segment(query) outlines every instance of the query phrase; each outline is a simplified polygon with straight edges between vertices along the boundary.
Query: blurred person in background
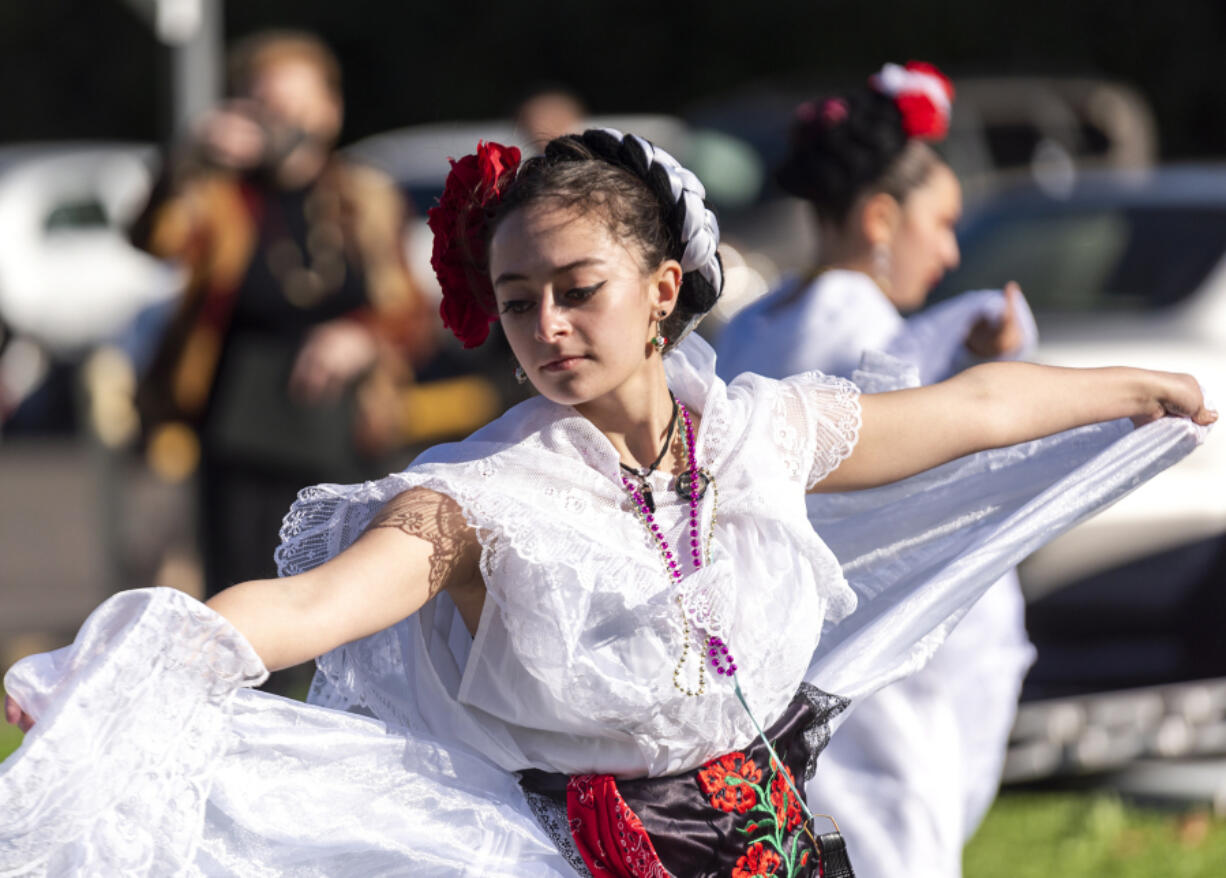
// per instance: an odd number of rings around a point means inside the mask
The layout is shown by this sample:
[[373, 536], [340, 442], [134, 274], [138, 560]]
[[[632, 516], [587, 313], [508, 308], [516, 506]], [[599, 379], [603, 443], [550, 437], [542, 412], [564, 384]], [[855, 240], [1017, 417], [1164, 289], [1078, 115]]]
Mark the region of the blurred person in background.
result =
[[179, 470], [194, 457], [198, 435], [206, 591], [211, 595], [235, 582], [275, 574], [274, 554], [283, 513], [305, 483], [359, 479], [386, 472], [385, 454], [401, 441], [396, 395], [434, 351], [433, 320], [405, 264], [403, 249], [405, 206], [391, 182], [374, 170], [344, 161], [334, 150], [343, 119], [340, 66], [332, 51], [314, 35], [289, 31], [254, 34], [235, 47], [229, 59], [230, 99], [198, 120], [190, 140], [169, 157], [145, 211], [132, 228], [133, 241], [158, 256], [185, 264], [190, 273], [187, 287], [138, 395], [152, 463]]
[[564, 87], [553, 85], [535, 88], [519, 105], [514, 114], [514, 127], [534, 153], [541, 153], [550, 141], [563, 135], [582, 132], [585, 127], [585, 120], [588, 114], [585, 105], [576, 94]]
[[[796, 111], [789, 154], [776, 174], [782, 189], [811, 203], [820, 229], [820, 255], [811, 272], [791, 280], [736, 315], [719, 339], [719, 370], [727, 381], [743, 371], [778, 378], [813, 370], [830, 374], [870, 382], [876, 350], [909, 364], [917, 381], [936, 383], [979, 361], [1027, 355], [1036, 340], [1033, 320], [1015, 284], [1002, 291], [971, 292], [909, 319], [899, 314], [921, 308], [934, 285], [960, 259], [954, 229], [962, 208], [959, 180], [929, 143], [945, 136], [954, 93], [949, 81], [929, 64], [888, 65], [864, 87], [803, 104]], [[1022, 681], [1034, 657], [1024, 628], [1024, 604], [1015, 572], [985, 592], [923, 672], [886, 688], [860, 705], [832, 740], [809, 790], [815, 807], [836, 809], [863, 878], [889, 878], [904, 874], [948, 878], [960, 875], [962, 850], [995, 796]], [[824, 500], [814, 497], [809, 504], [811, 521], [818, 527]]]

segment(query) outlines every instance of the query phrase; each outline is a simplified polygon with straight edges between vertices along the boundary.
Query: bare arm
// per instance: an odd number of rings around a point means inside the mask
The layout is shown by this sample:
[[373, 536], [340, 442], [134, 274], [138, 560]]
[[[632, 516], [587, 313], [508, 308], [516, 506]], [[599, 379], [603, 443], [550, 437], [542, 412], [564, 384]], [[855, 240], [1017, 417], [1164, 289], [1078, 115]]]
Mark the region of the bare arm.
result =
[[443, 588], [468, 597], [476, 590], [484, 591], [478, 568], [479, 546], [458, 505], [450, 498], [425, 489], [413, 489], [395, 497], [384, 506], [361, 537], [339, 555], [316, 568], [295, 576], [241, 583], [218, 594], [207, 603], [246, 636], [268, 668], [274, 670], [308, 660], [342, 644], [373, 634], [413, 614]]
[[858, 490], [896, 481], [967, 454], [1027, 441], [1083, 425], [1127, 417], [1140, 424], [1168, 415], [1189, 417], [1202, 426], [1216, 421], [1217, 413], [1207, 410], [1198, 385], [1192, 376], [1119, 367], [1095, 369], [1070, 369], [1022, 363], [993, 363], [974, 367], [946, 381], [920, 388], [863, 396], [861, 434], [852, 455], [813, 489], [818, 492]]

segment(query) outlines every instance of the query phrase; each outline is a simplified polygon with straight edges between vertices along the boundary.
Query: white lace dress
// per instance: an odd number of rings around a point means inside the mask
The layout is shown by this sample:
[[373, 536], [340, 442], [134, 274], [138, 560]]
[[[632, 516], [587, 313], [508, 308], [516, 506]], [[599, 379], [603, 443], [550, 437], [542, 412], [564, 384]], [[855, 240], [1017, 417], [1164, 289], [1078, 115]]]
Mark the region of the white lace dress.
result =
[[[1010, 570], [977, 601], [930, 662], [915, 675], [883, 689], [856, 706], [822, 756], [822, 768], [809, 785], [808, 794], [815, 807], [838, 815], [861, 878], [889, 878], [902, 874], [950, 878], [960, 875], [962, 850], [996, 794], [1021, 685], [1034, 656], [1024, 625], [1024, 603], [1015, 571]], [[905, 320], [877, 285], [864, 273], [832, 269], [799, 290], [795, 281], [760, 300], [733, 320], [719, 340], [720, 375], [729, 379], [739, 370], [777, 377], [813, 369], [857, 379], [873, 392], [920, 381], [927, 383], [947, 378], [974, 361], [962, 342], [979, 316], [995, 317], [1005, 305], [1000, 291], [968, 293]], [[887, 352], [916, 370], [909, 379], [857, 371], [866, 355], [870, 369], [877, 359], [873, 352]], [[1017, 311], [1025, 342], [1014, 358], [1032, 357], [1037, 337], [1033, 317], [1022, 300]], [[812, 519], [820, 529], [827, 500], [817, 495], [808, 501]]]
[[[309, 706], [245, 689], [264, 675], [257, 656], [226, 620], [178, 593], [158, 589], [120, 593], [94, 612], [71, 647], [25, 660], [10, 670], [5, 685], [39, 721], [18, 752], [0, 767], [0, 874], [247, 875], [573, 875], [574, 870], [538, 822], [511, 772], [524, 768], [634, 776], [676, 773], [751, 742], [754, 728], [720, 677], [701, 698], [686, 698], [672, 687], [681, 624], [665, 570], [620, 484], [616, 454], [605, 438], [572, 410], [539, 399], [523, 404], [464, 442], [435, 449], [406, 471], [370, 484], [308, 488], [286, 518], [278, 561], [287, 574], [318, 564], [353, 541], [384, 501], [410, 486], [426, 486], [455, 497], [480, 539], [487, 598], [475, 639], [469, 637], [445, 595], [394, 627], [323, 656]], [[811, 373], [782, 382], [750, 377], [726, 385], [714, 376], [714, 355], [701, 339], [689, 338], [668, 360], [670, 386], [702, 419], [696, 456], [717, 480], [719, 496], [709, 575], [695, 583], [726, 603], [727, 634], [749, 702], [764, 725], [779, 717], [802, 681], [856, 699], [923, 661], [978, 590], [985, 569], [1000, 572], [1029, 549], [1191, 451], [1202, 433], [1186, 422], [1169, 421], [1135, 432], [1110, 424], [936, 469], [918, 481], [865, 494], [821, 539], [807, 523], [803, 491], [838, 465], [854, 446], [859, 422], [858, 394], [848, 382]], [[655, 488], [669, 542], [678, 545], [684, 509], [662, 480]], [[703, 502], [705, 528], [715, 504]]]

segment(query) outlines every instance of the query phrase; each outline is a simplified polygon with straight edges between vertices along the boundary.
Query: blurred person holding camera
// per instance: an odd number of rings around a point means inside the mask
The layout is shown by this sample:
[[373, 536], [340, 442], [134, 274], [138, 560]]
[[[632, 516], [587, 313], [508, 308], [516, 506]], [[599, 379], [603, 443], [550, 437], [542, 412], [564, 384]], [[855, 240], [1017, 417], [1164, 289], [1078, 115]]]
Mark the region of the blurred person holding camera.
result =
[[[782, 189], [812, 204], [818, 220], [821, 253], [815, 267], [742, 310], [719, 337], [719, 369], [726, 381], [745, 371], [778, 378], [813, 370], [855, 379], [866, 391], [894, 390], [880, 378], [905, 362], [914, 382], [930, 385], [980, 361], [1029, 357], [1038, 338], [1033, 319], [1016, 283], [999, 290], [966, 293], [908, 318], [902, 314], [920, 308], [944, 273], [957, 265], [959, 254], [954, 228], [961, 211], [961, 188], [956, 176], [931, 145], [947, 132], [953, 96], [951, 82], [932, 65], [914, 62], [904, 66], [888, 65], [864, 87], [802, 104], [796, 109], [789, 153], [776, 174]], [[880, 691], [860, 705], [834, 737], [808, 790], [815, 806], [837, 808], [862, 878], [887, 878], [903, 874], [948, 878], [961, 874], [962, 849], [995, 797], [1021, 684], [1034, 656], [1024, 628], [1024, 604], [1015, 572], [1010, 572], [983, 595], [922, 672]], [[823, 533], [829, 511], [823, 498], [810, 497], [809, 520]]]
[[334, 151], [343, 118], [340, 65], [331, 50], [313, 34], [277, 31], [251, 35], [232, 50], [228, 68], [231, 98], [199, 119], [188, 142], [172, 154], [144, 212], [132, 229], [132, 240], [155, 255], [180, 262], [190, 271], [187, 287], [140, 390], [138, 401], [154, 468], [190, 471], [198, 443], [206, 589], [210, 595], [237, 581], [275, 574], [273, 555], [282, 516], [303, 484], [365, 478], [385, 471], [384, 455], [401, 441], [396, 395], [434, 351], [433, 321], [404, 261], [403, 246], [405, 207], [393, 184], [377, 171], [347, 162]]

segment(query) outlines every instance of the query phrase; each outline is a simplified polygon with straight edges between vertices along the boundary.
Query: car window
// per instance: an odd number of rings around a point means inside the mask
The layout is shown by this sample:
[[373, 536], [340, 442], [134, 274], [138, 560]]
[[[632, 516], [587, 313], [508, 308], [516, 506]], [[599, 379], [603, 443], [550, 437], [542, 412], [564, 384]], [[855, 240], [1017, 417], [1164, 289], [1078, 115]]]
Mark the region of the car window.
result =
[[1087, 312], [1148, 310], [1173, 305], [1196, 290], [1226, 252], [1226, 210], [1201, 207], [1146, 207], [1077, 210], [996, 217], [976, 224], [962, 237], [962, 266], [945, 279], [933, 299], [972, 289], [998, 288], [1007, 280], [1018, 280], [1035, 311]]
[[99, 201], [90, 199], [60, 203], [51, 208], [44, 219], [44, 228], [48, 233], [104, 227], [109, 225], [106, 209]]

